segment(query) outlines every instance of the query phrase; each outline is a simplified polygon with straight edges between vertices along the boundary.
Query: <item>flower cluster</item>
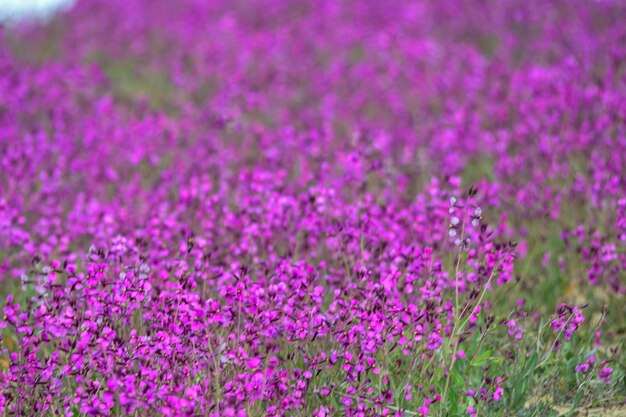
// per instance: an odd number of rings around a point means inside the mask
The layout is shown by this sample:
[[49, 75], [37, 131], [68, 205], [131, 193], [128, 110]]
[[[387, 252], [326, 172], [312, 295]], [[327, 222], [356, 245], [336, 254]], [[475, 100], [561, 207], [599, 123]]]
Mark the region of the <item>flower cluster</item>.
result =
[[0, 31], [0, 415], [328, 416], [508, 415], [515, 409], [536, 407], [527, 414], [550, 415], [536, 399], [544, 388], [557, 395], [584, 376], [598, 383], [579, 385], [592, 403], [591, 386], [624, 396], [622, 356], [614, 347], [623, 342], [623, 297], [626, 292], [626, 149], [624, 47], [626, 7], [619, 1], [468, 0], [412, 2], [251, 0], [82, 0], [48, 22], [23, 22]]

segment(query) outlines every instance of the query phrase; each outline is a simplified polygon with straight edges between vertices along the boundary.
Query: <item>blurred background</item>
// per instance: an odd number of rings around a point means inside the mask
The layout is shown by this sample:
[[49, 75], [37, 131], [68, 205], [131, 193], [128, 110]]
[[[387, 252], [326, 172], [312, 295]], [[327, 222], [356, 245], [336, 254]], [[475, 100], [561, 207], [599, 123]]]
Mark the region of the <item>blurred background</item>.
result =
[[0, 21], [5, 22], [9, 22], [24, 19], [38, 18], [39, 19], [48, 17], [56, 11], [62, 8], [68, 7], [74, 2], [71, 0], [0, 0]]

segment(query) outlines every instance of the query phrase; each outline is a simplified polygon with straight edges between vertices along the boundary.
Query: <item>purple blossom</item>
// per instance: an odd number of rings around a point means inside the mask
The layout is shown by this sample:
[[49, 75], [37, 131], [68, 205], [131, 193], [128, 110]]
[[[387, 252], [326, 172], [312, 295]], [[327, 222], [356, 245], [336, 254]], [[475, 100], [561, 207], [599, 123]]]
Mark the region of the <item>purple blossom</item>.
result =
[[[623, 62], [623, 7], [616, 2], [436, 1], [384, 3], [321, 0], [314, 5], [283, 0], [222, 1], [218, 0], [80, 0], [51, 20], [6, 25], [0, 32], [0, 304], [0, 415], [129, 415], [286, 416], [441, 414], [466, 390], [459, 412], [474, 415], [504, 398], [505, 369], [533, 346], [544, 346], [542, 323], [551, 323], [554, 356], [573, 351], [558, 348], [587, 329], [582, 307], [570, 304], [587, 290], [596, 291], [613, 306], [626, 294], [626, 199]], [[535, 312], [526, 309], [538, 302], [527, 296], [557, 275], [568, 283]], [[598, 359], [575, 357], [575, 372], [592, 375]], [[622, 363], [621, 352], [610, 352], [615, 332], [593, 328], [603, 334], [611, 363]], [[597, 364], [599, 379], [610, 383], [613, 371], [606, 361]], [[584, 311], [587, 318], [597, 316], [595, 301]], [[614, 317], [602, 309], [598, 328]]]
[[429, 350], [434, 350], [438, 349], [441, 345], [442, 344], [442, 340], [441, 336], [437, 333], [436, 332], [432, 332], [427, 338], [424, 344], [424, 347]]
[[611, 382], [611, 376], [613, 372], [613, 369], [609, 367], [605, 366], [603, 366], [598, 372], [599, 379], [604, 382], [609, 383]]

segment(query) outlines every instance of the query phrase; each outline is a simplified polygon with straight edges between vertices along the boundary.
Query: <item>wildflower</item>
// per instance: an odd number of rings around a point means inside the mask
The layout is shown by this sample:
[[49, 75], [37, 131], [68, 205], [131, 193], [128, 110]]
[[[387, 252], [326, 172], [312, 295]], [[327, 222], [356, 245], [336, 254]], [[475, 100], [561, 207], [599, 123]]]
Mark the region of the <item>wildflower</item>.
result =
[[593, 365], [594, 361], [595, 363], [595, 358], [592, 354], [589, 359], [582, 364], [581, 365], [577, 365], [575, 366], [575, 370], [578, 374], [579, 373], [587, 374], [589, 370]]
[[579, 307], [574, 306], [572, 307], [562, 304], [557, 310], [557, 317], [552, 321], [551, 326], [555, 332], [564, 333], [567, 340], [570, 340], [573, 334], [585, 320]]
[[411, 387], [412, 386], [408, 385], [404, 387], [404, 396], [407, 401], [411, 401], [412, 400]]
[[499, 401], [502, 397], [502, 395], [504, 391], [502, 387], [498, 385], [499, 386], [496, 386], [493, 396], [494, 401]]
[[513, 337], [517, 340], [521, 340], [522, 338], [522, 330], [521, 326], [518, 326], [515, 320], [513, 319], [512, 319], [507, 322], [508, 332], [508, 334]]
[[246, 363], [246, 366], [249, 368], [254, 369], [258, 368], [261, 364], [261, 362], [260, 358], [256, 357], [252, 357], [254, 358], [249, 358]]
[[609, 383], [611, 382], [611, 376], [613, 372], [613, 369], [609, 367], [605, 366], [603, 366], [598, 372], [599, 379], [604, 382]]
[[438, 332], [432, 332], [427, 338], [424, 344], [425, 348], [432, 351], [437, 349], [441, 346], [442, 342], [442, 339]]

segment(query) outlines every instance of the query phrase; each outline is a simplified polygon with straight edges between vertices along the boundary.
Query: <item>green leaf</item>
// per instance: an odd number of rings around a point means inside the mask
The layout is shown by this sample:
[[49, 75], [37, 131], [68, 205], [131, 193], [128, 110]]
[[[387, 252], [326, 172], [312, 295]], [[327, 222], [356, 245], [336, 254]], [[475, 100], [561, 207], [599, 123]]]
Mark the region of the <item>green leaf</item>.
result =
[[443, 379], [443, 369], [440, 367], [439, 367], [435, 370], [434, 377], [436, 381], [442, 381]]
[[511, 403], [513, 408], [516, 409], [520, 407], [524, 404], [526, 398], [526, 394], [528, 379], [522, 378], [517, 380], [515, 384], [512, 384]]
[[490, 361], [498, 365], [501, 365], [504, 361], [505, 360], [501, 357], [494, 357], [496, 356], [489, 358], [489, 362]]
[[472, 359], [470, 363], [472, 367], [480, 367], [485, 365], [491, 356], [492, 351], [490, 350], [486, 350]]
[[453, 371], [451, 376], [452, 382], [453, 387], [461, 389], [464, 385], [464, 380], [460, 373], [458, 372]]
[[453, 390], [451, 390], [449, 394], [449, 397], [447, 407], [450, 416], [451, 415], [457, 415], [457, 414], [459, 410], [459, 396], [457, 391]]

